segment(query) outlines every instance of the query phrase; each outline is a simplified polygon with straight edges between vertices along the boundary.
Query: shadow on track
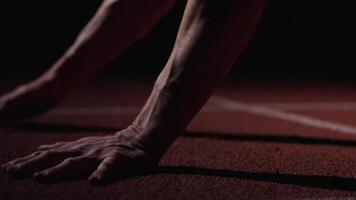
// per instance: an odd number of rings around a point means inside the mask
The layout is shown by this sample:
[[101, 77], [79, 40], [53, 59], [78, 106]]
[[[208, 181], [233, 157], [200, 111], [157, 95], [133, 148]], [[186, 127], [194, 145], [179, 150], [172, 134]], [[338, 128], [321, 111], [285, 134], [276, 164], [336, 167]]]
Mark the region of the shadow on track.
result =
[[[193, 175], [212, 177], [228, 178], [237, 179], [258, 181], [301, 186], [306, 187], [318, 188], [331, 190], [352, 191], [356, 191], [356, 179], [352, 178], [332, 176], [332, 177], [327, 176], [309, 175], [288, 174], [270, 173], [249, 172], [220, 169], [215, 169], [181, 166], [160, 166], [154, 169], [139, 172], [123, 172], [122, 170], [120, 175], [116, 175], [105, 182], [95, 186], [102, 187], [133, 178], [138, 178], [148, 176], [154, 176], [166, 174], [187, 175]], [[85, 180], [88, 174], [78, 174], [77, 176], [65, 177], [49, 181], [41, 181], [42, 184], [55, 184], [70, 181], [78, 181]], [[30, 178], [28, 177], [12, 177], [19, 180]], [[184, 178], [184, 176], [180, 176], [180, 178]]]
[[257, 134], [251, 134], [253, 133], [245, 134], [238, 134], [240, 133], [235, 134], [231, 133], [231, 134], [216, 133], [198, 132], [189, 132], [181, 137], [190, 138], [207, 138], [217, 140], [241, 141], [253, 142], [276, 143], [304, 144], [313, 145], [322, 145], [339, 146], [352, 147], [356, 147], [356, 141], [344, 140], [328, 139], [308, 137], [294, 136], [287, 136], [272, 134], [263, 134], [265, 135]]
[[250, 180], [268, 182], [283, 184], [288, 184], [311, 187], [334, 190], [352, 191], [356, 191], [356, 179], [350, 178], [341, 177], [333, 176], [333, 177], [313, 175], [284, 174], [272, 173], [267, 173], [249, 172], [229, 170], [211, 169], [192, 167], [178, 167], [162, 166], [157, 168], [156, 174], [175, 174], [194, 175], [198, 175], [216, 177], [232, 178]]
[[296, 185], [305, 187], [309, 187], [333, 190], [352, 191], [356, 191], [356, 179], [352, 178], [340, 177], [335, 176], [331, 177], [326, 176], [310, 175], [287, 174], [271, 173], [247, 172], [241, 171], [218, 169], [212, 169], [195, 167], [177, 166], [160, 166], [156, 168], [148, 171], [134, 174], [127, 172], [125, 174], [125, 176], [121, 175], [118, 175], [109, 180], [105, 183], [97, 186], [104, 186], [132, 178], [136, 177], [137, 178], [145, 176], [151, 176], [165, 174], [188, 175], [195, 175], [213, 177], [231, 178], [238, 179], [249, 180], [282, 184]]

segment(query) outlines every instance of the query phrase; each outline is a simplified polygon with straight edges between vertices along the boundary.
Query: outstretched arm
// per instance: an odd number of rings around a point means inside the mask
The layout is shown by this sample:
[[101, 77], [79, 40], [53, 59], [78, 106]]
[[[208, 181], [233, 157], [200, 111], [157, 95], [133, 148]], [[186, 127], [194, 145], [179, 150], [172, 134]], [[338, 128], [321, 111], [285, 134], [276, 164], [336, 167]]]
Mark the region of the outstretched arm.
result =
[[64, 142], [40, 147], [40, 151], [24, 158], [17, 159], [3, 166], [4, 170], [15, 175], [22, 174], [32, 174], [36, 172], [35, 177], [40, 180], [51, 180], [79, 173], [84, 171], [90, 175], [89, 180], [95, 183], [104, 181], [116, 174], [123, 174], [128, 171], [143, 169], [156, 164], [171, 144], [185, 129], [187, 125], [207, 100], [215, 88], [222, 80], [238, 56], [243, 50], [252, 36], [265, 4], [267, 0], [189, 0], [173, 53], [157, 80], [150, 96], [141, 112], [131, 126], [124, 130], [119, 132], [112, 136], [85, 138], [72, 142]]
[[104, 0], [95, 15], [81, 32], [73, 44], [64, 54], [49, 70], [37, 79], [27, 84], [21, 86], [0, 98], [0, 119], [18, 118], [29, 117], [42, 112], [53, 106], [69, 93], [73, 88], [94, 75], [98, 70], [102, 68], [126, 49], [133, 43], [140, 39], [150, 31], [163, 15], [167, 13], [174, 4], [176, 0]]

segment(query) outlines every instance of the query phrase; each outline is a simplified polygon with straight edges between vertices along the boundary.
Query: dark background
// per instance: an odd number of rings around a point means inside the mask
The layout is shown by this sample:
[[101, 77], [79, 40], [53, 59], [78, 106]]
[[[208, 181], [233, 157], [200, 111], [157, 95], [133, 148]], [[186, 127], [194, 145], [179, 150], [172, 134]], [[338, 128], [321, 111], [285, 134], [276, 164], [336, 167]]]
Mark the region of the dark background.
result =
[[[304, 77], [351, 78], [356, 74], [354, 52], [355, 41], [354, 36], [355, 13], [351, 1], [293, 0], [271, 0], [266, 9], [261, 23], [251, 44], [238, 61], [230, 74], [237, 77]], [[82, 0], [70, 1], [33, 1], [17, 0], [19, 1], [1, 2], [1, 40], [0, 79], [11, 78], [20, 72], [28, 74], [39, 74], [51, 65], [73, 41], [80, 30], [95, 12], [101, 1], [97, 0], [86, 1]], [[150, 35], [142, 41], [136, 44], [128, 50], [106, 69], [103, 73], [126, 71], [131, 71], [137, 73], [157, 73], [163, 66], [171, 50], [178, 27], [180, 18], [186, 1], [178, 0], [176, 7], [165, 17]]]

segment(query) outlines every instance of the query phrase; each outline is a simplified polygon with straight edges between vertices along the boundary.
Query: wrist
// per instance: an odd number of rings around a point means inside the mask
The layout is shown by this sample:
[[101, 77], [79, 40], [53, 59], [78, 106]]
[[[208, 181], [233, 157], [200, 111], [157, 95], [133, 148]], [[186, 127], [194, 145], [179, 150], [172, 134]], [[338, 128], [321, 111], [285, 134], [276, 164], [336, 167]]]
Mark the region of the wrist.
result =
[[159, 129], [158, 127], [154, 128], [143, 127], [133, 123], [133, 124], [129, 126], [125, 129], [116, 133], [115, 136], [126, 137], [135, 148], [138, 148], [149, 154], [156, 156], [159, 160], [163, 156], [168, 149], [175, 140], [178, 134], [173, 134], [173, 130], [169, 132], [163, 129]]

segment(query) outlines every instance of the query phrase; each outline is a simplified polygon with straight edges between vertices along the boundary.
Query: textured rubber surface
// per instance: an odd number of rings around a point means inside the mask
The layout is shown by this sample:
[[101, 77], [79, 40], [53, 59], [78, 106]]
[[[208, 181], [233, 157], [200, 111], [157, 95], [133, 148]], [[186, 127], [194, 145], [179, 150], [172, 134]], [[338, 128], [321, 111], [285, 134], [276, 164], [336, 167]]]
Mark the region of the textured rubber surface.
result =
[[[208, 112], [203, 111], [193, 120], [186, 134], [182, 135], [172, 146], [162, 160], [159, 169], [148, 174], [133, 177], [100, 187], [90, 186], [85, 180], [73, 181], [47, 185], [37, 183], [31, 179], [13, 180], [1, 172], [0, 177], [0, 199], [136, 199], [339, 199], [356, 198], [356, 136], [326, 129], [312, 127], [285, 120], [271, 118], [245, 112], [216, 110]], [[76, 108], [123, 107], [141, 106], [150, 91], [149, 82], [115, 81], [106, 80], [88, 86], [75, 93], [57, 108], [46, 114], [30, 121], [0, 126], [0, 163], [28, 154], [42, 144], [78, 139], [85, 136], [110, 134], [129, 124], [137, 112], [118, 114], [91, 114], [87, 115], [75, 113]], [[356, 95], [351, 84], [332, 84], [320, 83], [316, 84], [258, 83], [231, 83], [227, 81], [216, 91], [215, 95], [222, 96], [237, 102], [241, 101], [249, 103], [298, 102], [356, 102]], [[286, 111], [302, 115], [356, 127], [356, 111], [311, 111]], [[74, 110], [74, 114], [57, 115], [56, 109]], [[212, 101], [207, 106], [221, 106]]]

